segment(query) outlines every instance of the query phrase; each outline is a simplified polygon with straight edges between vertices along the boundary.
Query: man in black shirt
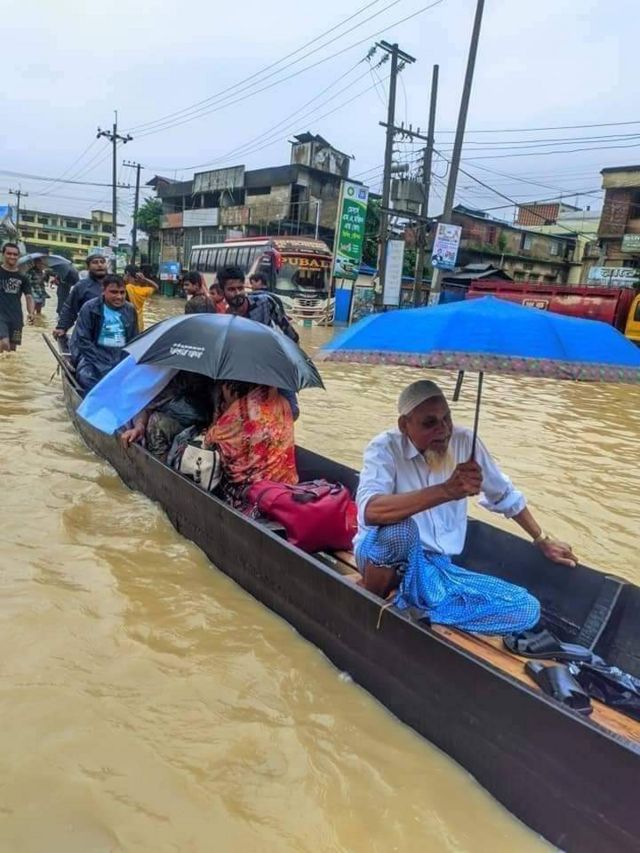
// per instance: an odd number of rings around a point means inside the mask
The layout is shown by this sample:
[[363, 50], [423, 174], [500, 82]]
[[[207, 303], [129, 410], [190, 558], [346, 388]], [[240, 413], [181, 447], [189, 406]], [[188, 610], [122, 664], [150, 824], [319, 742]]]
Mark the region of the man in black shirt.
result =
[[17, 244], [9, 242], [2, 247], [2, 263], [0, 267], [0, 352], [15, 351], [22, 341], [22, 331], [24, 323], [21, 300], [21, 295], [25, 296], [29, 323], [33, 322], [34, 304], [30, 286], [26, 278], [18, 269], [18, 262], [20, 255], [20, 250]]

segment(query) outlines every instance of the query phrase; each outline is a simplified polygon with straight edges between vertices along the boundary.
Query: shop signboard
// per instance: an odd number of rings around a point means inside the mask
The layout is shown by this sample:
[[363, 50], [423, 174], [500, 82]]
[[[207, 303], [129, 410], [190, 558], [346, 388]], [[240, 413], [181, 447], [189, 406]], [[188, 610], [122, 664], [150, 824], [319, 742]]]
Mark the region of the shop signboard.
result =
[[612, 286], [616, 287], [625, 286], [631, 287], [637, 284], [640, 279], [640, 269], [632, 267], [620, 267], [594, 266], [589, 270], [587, 279], [588, 283], [595, 284], [601, 284], [605, 286]]
[[219, 225], [219, 208], [197, 208], [190, 210], [185, 210], [182, 216], [182, 225], [185, 227], [206, 227], [210, 226], [215, 227]]
[[361, 185], [343, 180], [341, 188], [336, 226], [336, 235], [333, 273], [336, 278], [356, 281], [362, 257], [369, 189]]
[[623, 252], [640, 254], [640, 234], [627, 233], [623, 235], [622, 240], [621, 248]]

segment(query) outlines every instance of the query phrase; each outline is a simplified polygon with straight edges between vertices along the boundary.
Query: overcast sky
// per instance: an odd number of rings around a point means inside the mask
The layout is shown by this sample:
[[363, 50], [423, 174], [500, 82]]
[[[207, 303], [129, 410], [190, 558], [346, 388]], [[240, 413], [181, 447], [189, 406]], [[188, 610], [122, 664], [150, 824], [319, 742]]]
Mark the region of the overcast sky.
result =
[[[292, 134], [307, 131], [323, 135], [336, 147], [354, 156], [350, 174], [379, 188], [385, 133], [377, 123], [385, 118], [388, 64], [374, 69], [382, 54], [378, 51], [369, 64], [361, 61], [377, 38], [397, 42], [418, 61], [401, 72], [396, 120], [426, 126], [432, 63], [440, 64], [437, 147], [447, 154], [455, 126], [476, 0], [443, 0], [403, 23], [397, 23], [435, 0], [325, 0], [314, 4], [291, 0], [224, 2], [220, 0], [116, 0], [100, 5], [82, 0], [23, 0], [11, 15], [4, 14], [0, 203], [7, 203], [9, 186], [30, 192], [24, 206], [82, 214], [97, 206], [111, 208], [109, 188], [29, 179], [8, 172], [103, 183], [111, 181], [109, 143], [95, 139], [97, 126], [109, 127], [118, 108], [121, 132], [129, 131], [135, 139], [120, 149], [118, 170], [123, 183], [133, 178], [132, 170], [119, 166], [123, 157], [143, 163], [145, 181], [156, 173], [187, 178], [195, 171], [243, 163], [249, 168], [288, 163]], [[463, 168], [495, 190], [519, 201], [565, 194], [568, 201], [598, 207], [601, 167], [640, 162], [640, 110], [637, 62], [640, 26], [637, 0], [487, 0], [471, 102]], [[461, 174], [458, 200], [510, 216], [507, 201]], [[439, 212], [447, 162], [437, 160], [432, 212]], [[417, 148], [398, 144], [397, 160], [415, 162]], [[120, 191], [122, 218], [131, 210], [132, 193]], [[532, 129], [601, 124], [606, 126], [556, 130]]]

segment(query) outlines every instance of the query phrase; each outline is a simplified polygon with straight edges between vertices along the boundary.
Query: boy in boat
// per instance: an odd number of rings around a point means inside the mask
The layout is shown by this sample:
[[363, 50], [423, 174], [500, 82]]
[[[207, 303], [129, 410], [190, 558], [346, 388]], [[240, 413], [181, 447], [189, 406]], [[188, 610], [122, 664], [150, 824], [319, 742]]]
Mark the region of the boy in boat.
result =
[[570, 547], [546, 535], [527, 506], [523, 495], [500, 470], [479, 439], [472, 459], [472, 431], [453, 425], [449, 406], [440, 388], [432, 381], [421, 380], [406, 387], [398, 399], [398, 428], [381, 433], [366, 447], [357, 498], [358, 512], [358, 532], [354, 542], [356, 560], [366, 588], [383, 597], [398, 588], [395, 603], [399, 608], [414, 607], [423, 610], [433, 623], [454, 625], [465, 630], [501, 634], [523, 631], [535, 625], [540, 615], [539, 603], [526, 590], [497, 578], [473, 573], [455, 565], [450, 556], [462, 553], [466, 535], [468, 498], [480, 494], [480, 505], [515, 521], [549, 560], [575, 567], [577, 560]]
[[123, 347], [137, 335], [137, 317], [135, 309], [126, 299], [126, 291], [123, 279], [118, 275], [108, 274], [102, 280], [102, 295], [85, 303], [80, 310], [71, 340], [71, 354], [75, 365], [77, 381], [83, 390], [88, 390], [98, 383], [124, 356]]

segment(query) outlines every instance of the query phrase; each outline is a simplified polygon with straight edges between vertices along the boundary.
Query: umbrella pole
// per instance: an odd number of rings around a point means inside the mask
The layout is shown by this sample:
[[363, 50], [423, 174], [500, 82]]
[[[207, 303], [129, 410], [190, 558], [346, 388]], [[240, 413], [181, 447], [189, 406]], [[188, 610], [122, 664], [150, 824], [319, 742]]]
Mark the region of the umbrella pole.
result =
[[462, 371], [458, 371], [458, 374], [454, 391], [452, 399], [453, 402], [458, 402], [460, 395], [464, 377], [464, 371], [460, 370]]
[[483, 372], [481, 370], [478, 377], [478, 386], [473, 431], [472, 446], [470, 460], [474, 460], [476, 447], [479, 419], [483, 382]]

